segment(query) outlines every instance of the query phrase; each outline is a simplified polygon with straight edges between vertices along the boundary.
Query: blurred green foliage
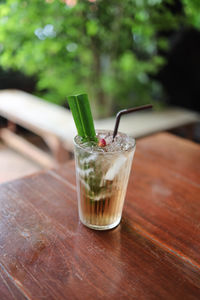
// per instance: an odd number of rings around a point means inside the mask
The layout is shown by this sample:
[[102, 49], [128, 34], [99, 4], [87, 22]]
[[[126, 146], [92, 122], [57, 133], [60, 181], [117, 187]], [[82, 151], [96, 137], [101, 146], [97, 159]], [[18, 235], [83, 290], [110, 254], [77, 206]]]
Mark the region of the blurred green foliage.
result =
[[83, 92], [88, 93], [96, 113], [96, 117], [111, 115], [121, 108], [157, 101], [162, 98], [162, 89], [158, 82], [153, 78], [166, 61], [161, 54], [168, 50], [169, 44], [166, 33], [172, 30], [178, 30], [182, 27], [193, 26], [200, 29], [200, 0], [182, 0], [182, 13], [173, 12], [173, 0], [95, 0], [76, 1], [42, 0], [27, 1], [23, 0], [0, 1], [0, 65], [4, 68], [18, 69], [29, 75], [37, 75], [38, 81], [37, 86], [38, 94], [48, 100], [60, 104], [64, 103], [67, 95]]

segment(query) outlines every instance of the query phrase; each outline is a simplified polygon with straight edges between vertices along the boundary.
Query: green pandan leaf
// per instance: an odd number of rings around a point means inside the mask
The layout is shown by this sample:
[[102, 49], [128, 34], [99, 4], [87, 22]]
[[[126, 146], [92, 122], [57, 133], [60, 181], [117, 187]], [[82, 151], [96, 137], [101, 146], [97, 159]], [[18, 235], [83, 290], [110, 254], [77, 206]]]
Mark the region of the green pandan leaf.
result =
[[95, 140], [96, 142], [96, 136], [93, 119], [87, 94], [79, 94], [81, 95], [77, 95], [69, 96], [67, 97], [68, 101], [74, 120], [78, 133], [78, 135], [85, 139], [86, 140]]

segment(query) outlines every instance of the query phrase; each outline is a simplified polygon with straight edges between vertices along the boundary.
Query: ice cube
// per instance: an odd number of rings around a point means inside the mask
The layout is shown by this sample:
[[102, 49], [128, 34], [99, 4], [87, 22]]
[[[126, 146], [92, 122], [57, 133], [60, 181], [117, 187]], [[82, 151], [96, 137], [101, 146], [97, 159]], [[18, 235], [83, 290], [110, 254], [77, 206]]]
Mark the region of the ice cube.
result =
[[123, 155], [120, 155], [114, 162], [112, 166], [109, 169], [106, 174], [104, 178], [106, 180], [108, 180], [112, 181], [119, 171], [120, 169], [126, 161], [127, 159], [127, 157]]
[[92, 154], [87, 157], [84, 157], [84, 158], [80, 160], [81, 164], [86, 164], [96, 160], [97, 158], [97, 154]]
[[90, 196], [90, 199], [94, 201], [99, 201], [110, 197], [111, 195], [111, 193], [109, 192], [102, 192], [98, 194], [94, 194], [93, 196]]
[[77, 170], [79, 174], [79, 176], [83, 177], [87, 177], [92, 173], [94, 173], [94, 169], [92, 168], [85, 169], [77, 168]]

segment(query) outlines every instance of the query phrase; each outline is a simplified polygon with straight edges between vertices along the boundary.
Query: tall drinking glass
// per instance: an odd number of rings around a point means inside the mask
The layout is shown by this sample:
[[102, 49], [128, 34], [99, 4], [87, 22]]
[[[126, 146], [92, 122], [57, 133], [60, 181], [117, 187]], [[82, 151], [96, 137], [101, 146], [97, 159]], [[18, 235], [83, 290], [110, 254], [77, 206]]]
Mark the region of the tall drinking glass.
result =
[[[88, 227], [98, 230], [104, 230], [113, 228], [119, 224], [121, 219], [124, 201], [126, 193], [135, 147], [135, 140], [122, 133], [118, 133], [121, 139], [121, 145], [117, 145], [116, 149], [112, 147], [112, 151], [98, 151], [89, 146], [82, 143], [80, 137], [76, 136], [74, 140], [75, 148], [76, 173], [78, 200], [79, 217], [82, 223]], [[109, 133], [112, 135], [111, 131], [100, 130], [102, 131], [97, 131], [97, 136], [105, 136]]]

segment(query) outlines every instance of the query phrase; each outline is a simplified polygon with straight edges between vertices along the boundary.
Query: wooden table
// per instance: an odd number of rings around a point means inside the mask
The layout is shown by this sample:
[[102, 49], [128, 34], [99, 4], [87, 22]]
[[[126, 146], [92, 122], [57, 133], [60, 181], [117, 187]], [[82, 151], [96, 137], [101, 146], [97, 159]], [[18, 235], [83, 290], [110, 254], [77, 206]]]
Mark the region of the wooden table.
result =
[[17, 299], [57, 299], [171, 299], [200, 299], [200, 146], [191, 142], [165, 133], [148, 137], [138, 141], [121, 224], [115, 229], [105, 232], [99, 232], [88, 229], [79, 222], [77, 212], [74, 162], [69, 163], [61, 169], [36, 174], [0, 186], [0, 208], [1, 212], [0, 227], [0, 258], [1, 266], [0, 300]]

